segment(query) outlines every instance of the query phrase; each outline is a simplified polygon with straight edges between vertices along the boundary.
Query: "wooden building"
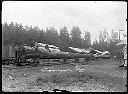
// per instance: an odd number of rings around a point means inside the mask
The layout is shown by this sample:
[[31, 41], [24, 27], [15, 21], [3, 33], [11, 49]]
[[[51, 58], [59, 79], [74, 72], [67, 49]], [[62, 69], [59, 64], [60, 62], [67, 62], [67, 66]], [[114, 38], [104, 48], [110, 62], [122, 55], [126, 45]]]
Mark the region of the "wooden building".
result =
[[15, 53], [15, 49], [13, 45], [11, 44], [2, 44], [2, 58], [7, 59], [11, 59], [15, 58], [16, 54]]

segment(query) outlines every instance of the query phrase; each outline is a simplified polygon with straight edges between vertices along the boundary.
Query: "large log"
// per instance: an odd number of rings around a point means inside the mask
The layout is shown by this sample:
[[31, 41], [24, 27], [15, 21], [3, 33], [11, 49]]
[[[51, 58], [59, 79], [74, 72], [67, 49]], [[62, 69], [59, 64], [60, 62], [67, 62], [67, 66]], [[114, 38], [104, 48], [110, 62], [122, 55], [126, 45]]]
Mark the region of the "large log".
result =
[[21, 59], [25, 59], [34, 58], [47, 59], [69, 59], [82, 58], [89, 58], [94, 56], [91, 54], [81, 54], [77, 53], [63, 52], [57, 52], [59, 53], [55, 52], [57, 53], [51, 52], [42, 52], [34, 51], [36, 52], [31, 52], [22, 54], [20, 58]]
[[26, 59], [33, 58], [48, 59], [68, 59], [83, 58], [88, 58], [93, 57], [93, 54], [89, 53], [91, 54], [83, 54], [75, 52], [65, 52], [58, 50], [48, 50], [43, 47], [26, 47], [28, 46], [24, 47], [25, 49], [25, 50], [21, 52], [20, 57], [20, 59]]

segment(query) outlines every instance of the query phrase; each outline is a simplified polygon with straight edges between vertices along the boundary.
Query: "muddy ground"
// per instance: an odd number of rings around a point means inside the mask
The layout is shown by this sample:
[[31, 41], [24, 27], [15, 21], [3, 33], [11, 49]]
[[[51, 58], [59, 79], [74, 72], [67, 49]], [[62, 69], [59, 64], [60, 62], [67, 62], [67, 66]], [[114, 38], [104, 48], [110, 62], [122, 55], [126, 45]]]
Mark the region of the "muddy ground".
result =
[[[50, 62], [55, 64], [47, 64], [48, 62], [44, 62], [37, 67], [31, 67], [25, 66], [27, 67], [21, 66], [23, 67], [18, 67], [11, 65], [2, 65], [2, 91], [5, 92], [36, 92], [51, 91], [55, 89], [64, 90], [66, 90], [72, 92], [126, 92], [127, 90], [126, 85], [125, 87], [127, 80], [127, 70], [124, 68], [120, 68], [117, 66], [121, 63], [120, 61], [112, 60], [98, 60], [94, 61], [94, 60], [87, 62], [83, 61], [75, 62], [72, 60], [68, 60], [70, 61], [66, 61], [70, 64], [63, 64], [59, 62]], [[83, 63], [84, 63], [84, 65], [80, 64]]]

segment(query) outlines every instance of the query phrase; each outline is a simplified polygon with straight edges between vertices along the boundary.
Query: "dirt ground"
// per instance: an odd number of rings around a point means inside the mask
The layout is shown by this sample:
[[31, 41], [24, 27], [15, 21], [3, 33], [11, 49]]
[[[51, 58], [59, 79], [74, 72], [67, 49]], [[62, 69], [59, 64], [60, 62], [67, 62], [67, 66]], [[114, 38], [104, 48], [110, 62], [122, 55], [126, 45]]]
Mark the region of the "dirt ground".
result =
[[[88, 62], [82, 61], [80, 61], [76, 63], [72, 60], [70, 60], [67, 62], [71, 64], [63, 64], [59, 62], [49, 62], [51, 63], [55, 63], [51, 65], [47, 65], [46, 66], [47, 62], [45, 62], [37, 67], [31, 67], [25, 66], [27, 67], [21, 66], [23, 67], [17, 67], [12, 65], [6, 66], [8, 65], [2, 65], [2, 91], [5, 92], [36, 92], [51, 91], [55, 89], [64, 90], [66, 90], [72, 92], [126, 92], [127, 90], [126, 85], [125, 87], [127, 80], [127, 70], [123, 68], [120, 68], [118, 67], [121, 62], [120, 61], [112, 60], [92, 60]], [[84, 65], [80, 64], [84, 62], [85, 63]]]

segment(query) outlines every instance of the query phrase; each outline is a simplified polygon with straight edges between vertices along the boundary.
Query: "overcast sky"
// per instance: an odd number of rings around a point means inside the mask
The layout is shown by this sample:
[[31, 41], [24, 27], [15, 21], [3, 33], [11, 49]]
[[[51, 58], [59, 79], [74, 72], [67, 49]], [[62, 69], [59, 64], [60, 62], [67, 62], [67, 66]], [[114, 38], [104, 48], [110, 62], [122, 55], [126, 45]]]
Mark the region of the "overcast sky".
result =
[[104, 1], [100, 2], [92, 1], [41, 1], [43, 2], [39, 1], [35, 2], [36, 1], [4, 1], [2, 4], [2, 23], [6, 22], [8, 23], [13, 22], [22, 23], [22, 25], [26, 25], [30, 26], [30, 25], [34, 26], [38, 26], [40, 28], [46, 29], [46, 27], [52, 26], [59, 31], [61, 27], [66, 26], [70, 32], [73, 26], [79, 26], [80, 30], [83, 32], [84, 30], [88, 30], [91, 34], [92, 38], [93, 41], [98, 35], [100, 30], [107, 29], [105, 30], [109, 32], [113, 29], [116, 31], [122, 29], [126, 31], [127, 29], [127, 24], [126, 20], [127, 14], [127, 3], [125, 2], [116, 2], [108, 1], [110, 2]]

